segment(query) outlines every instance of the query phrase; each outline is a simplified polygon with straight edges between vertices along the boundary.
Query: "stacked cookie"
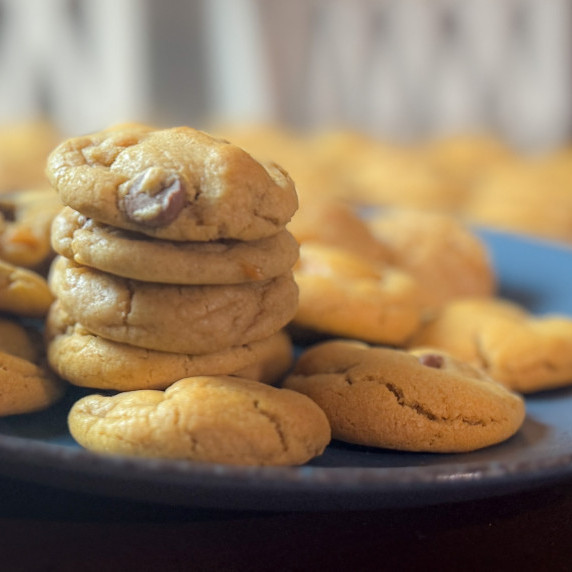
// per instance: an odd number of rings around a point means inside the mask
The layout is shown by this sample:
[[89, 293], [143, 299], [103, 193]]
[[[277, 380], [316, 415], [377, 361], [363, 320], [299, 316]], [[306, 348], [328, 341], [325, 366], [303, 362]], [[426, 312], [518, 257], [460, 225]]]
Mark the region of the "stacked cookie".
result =
[[270, 383], [291, 364], [291, 343], [282, 330], [296, 312], [298, 291], [291, 271], [299, 253], [297, 243], [285, 227], [298, 206], [292, 179], [275, 164], [263, 165], [233, 144], [187, 127], [159, 130], [139, 125], [126, 125], [62, 142], [49, 157], [47, 175], [65, 206], [53, 222], [52, 243], [58, 255], [50, 270], [49, 284], [57, 299], [46, 321], [49, 363], [60, 376], [77, 385], [114, 390], [165, 388], [180, 378], [199, 375], [247, 374], [252, 378]]

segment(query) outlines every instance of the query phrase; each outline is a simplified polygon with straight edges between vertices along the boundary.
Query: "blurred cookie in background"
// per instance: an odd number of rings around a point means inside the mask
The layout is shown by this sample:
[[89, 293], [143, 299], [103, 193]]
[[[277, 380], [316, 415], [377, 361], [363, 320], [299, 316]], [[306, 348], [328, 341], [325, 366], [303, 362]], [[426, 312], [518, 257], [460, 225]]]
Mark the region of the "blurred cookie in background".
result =
[[462, 214], [468, 221], [484, 226], [568, 242], [572, 241], [572, 169], [567, 169], [557, 163], [546, 160], [521, 159], [523, 160], [492, 170], [474, 188], [471, 199], [464, 208]]
[[509, 163], [518, 159], [518, 153], [498, 138], [490, 134], [480, 133], [458, 133], [434, 139], [422, 146], [422, 152], [430, 164], [440, 171], [444, 176], [466, 187], [470, 187], [482, 177], [491, 168]]
[[44, 173], [47, 158], [52, 149], [60, 142], [61, 135], [56, 127], [48, 121], [40, 120], [28, 120], [30, 121], [0, 124], [0, 193], [47, 185], [47, 179]]
[[367, 223], [373, 234], [385, 247], [389, 252], [394, 265], [409, 273], [417, 279], [421, 287], [423, 303], [434, 309], [455, 298], [466, 296], [492, 296], [496, 289], [496, 278], [491, 257], [485, 244], [474, 232], [455, 217], [446, 213], [428, 212], [415, 209], [387, 208], [366, 219]]
[[12, 264], [37, 271], [44, 275], [54, 255], [50, 242], [51, 226], [54, 218], [62, 208], [62, 204], [57, 195], [48, 185], [40, 188], [26, 189], [0, 194], [0, 259]]

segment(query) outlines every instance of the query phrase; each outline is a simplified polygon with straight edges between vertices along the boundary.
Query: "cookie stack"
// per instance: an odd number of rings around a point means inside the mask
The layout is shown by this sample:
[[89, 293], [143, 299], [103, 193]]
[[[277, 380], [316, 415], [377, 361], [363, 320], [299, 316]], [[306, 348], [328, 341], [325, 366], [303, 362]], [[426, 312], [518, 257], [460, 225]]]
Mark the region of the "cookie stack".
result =
[[49, 157], [47, 175], [65, 206], [53, 222], [52, 243], [58, 255], [51, 268], [49, 282], [56, 299], [46, 322], [49, 363], [60, 376], [77, 385], [103, 389], [126, 390], [168, 387], [172, 382], [187, 376], [244, 373], [270, 383], [291, 364], [291, 345], [283, 329], [297, 311], [298, 290], [291, 271], [298, 255], [298, 244], [285, 227], [298, 206], [292, 179], [276, 165], [263, 165], [231, 143], [187, 127], [159, 130], [139, 125], [126, 125], [62, 142]]

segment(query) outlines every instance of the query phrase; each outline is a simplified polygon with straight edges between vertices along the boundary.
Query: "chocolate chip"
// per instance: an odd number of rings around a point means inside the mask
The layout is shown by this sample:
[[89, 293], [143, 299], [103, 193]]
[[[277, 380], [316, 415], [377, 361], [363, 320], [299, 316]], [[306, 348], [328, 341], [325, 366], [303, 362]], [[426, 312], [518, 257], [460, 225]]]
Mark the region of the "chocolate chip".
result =
[[121, 186], [119, 207], [128, 219], [142, 225], [152, 227], [166, 226], [176, 219], [184, 206], [186, 198], [185, 186], [178, 173], [164, 171], [157, 167], [151, 167]]
[[435, 354], [426, 354], [419, 356], [419, 362], [423, 365], [434, 368], [439, 369], [444, 366], [444, 359], [441, 355]]

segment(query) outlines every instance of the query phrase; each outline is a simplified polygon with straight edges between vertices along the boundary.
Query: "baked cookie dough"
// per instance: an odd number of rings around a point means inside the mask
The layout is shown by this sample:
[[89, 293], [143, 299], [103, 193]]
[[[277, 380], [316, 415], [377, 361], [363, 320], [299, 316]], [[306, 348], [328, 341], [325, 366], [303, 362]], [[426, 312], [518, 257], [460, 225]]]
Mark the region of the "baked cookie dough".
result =
[[330, 422], [334, 439], [362, 445], [400, 450], [449, 453], [471, 451], [504, 441], [517, 432], [525, 418], [525, 405], [522, 397], [488, 377], [484, 372], [437, 350], [423, 350], [415, 355], [406, 351], [370, 346], [362, 343], [337, 340], [313, 346], [300, 357], [291, 375], [286, 378], [284, 387], [303, 393], [313, 399], [325, 412]]
[[248, 379], [224, 376], [185, 378], [175, 383], [165, 391], [145, 390], [123, 393], [110, 397], [95, 395], [85, 397], [76, 402], [70, 411], [68, 421], [71, 434], [82, 447], [101, 453], [187, 460], [236, 465], [300, 465], [321, 454], [330, 440], [330, 428], [324, 413], [313, 401], [298, 393], [265, 385]]
[[63, 141], [49, 156], [47, 174], [63, 203], [97, 221], [158, 238], [181, 241], [203, 241], [223, 239], [255, 240], [276, 234], [290, 220], [298, 205], [294, 184], [285, 171], [275, 164], [261, 164], [240, 148], [226, 141], [188, 127], [155, 130], [141, 126], [129, 125]]
[[0, 416], [4, 416], [27, 413], [46, 409], [62, 397], [65, 390], [65, 384], [45, 369], [25, 359], [0, 351]]
[[82, 324], [93, 333], [112, 340], [150, 349], [177, 353], [200, 354], [211, 353], [265, 338], [282, 329], [293, 317], [297, 307], [298, 289], [291, 273], [265, 281], [228, 285], [184, 286], [135, 281], [122, 278], [77, 264], [63, 257], [57, 257], [52, 265], [49, 280], [50, 286], [63, 307], [73, 320]]
[[389, 252], [394, 265], [408, 272], [416, 278], [422, 286], [421, 293], [424, 303], [432, 307], [439, 306], [455, 298], [466, 296], [492, 296], [496, 289], [496, 278], [491, 258], [483, 241], [465, 225], [451, 215], [410, 209], [388, 208], [367, 219], [367, 223], [372, 232], [385, 246]]
[[55, 215], [61, 210], [62, 206], [57, 194], [48, 188], [40, 188], [0, 194], [0, 259], [18, 266], [35, 269], [49, 262], [53, 256], [50, 241], [50, 230], [52, 221]]
[[38, 362], [43, 352], [43, 348], [42, 337], [40, 333], [28, 328], [13, 320], [0, 318], [0, 352], [7, 353], [34, 363]]
[[523, 233], [554, 240], [572, 242], [572, 182], [570, 169], [556, 169], [541, 161], [522, 160], [509, 166], [500, 167], [488, 173], [475, 187], [461, 215], [475, 224], [507, 231]]
[[439, 348], [462, 360], [480, 367], [497, 381], [518, 392], [528, 393], [572, 385], [572, 319], [562, 316], [534, 316], [517, 304], [502, 299], [463, 299], [449, 303], [413, 337], [410, 343], [410, 347], [428, 346]]
[[295, 278], [299, 288], [299, 306], [293, 321], [294, 326], [331, 335], [349, 337], [375, 343], [403, 345], [420, 325], [422, 313], [420, 290], [415, 280], [404, 272], [387, 265], [378, 264], [343, 249], [316, 243], [307, 243], [300, 246], [300, 258], [294, 269]]
[[340, 201], [314, 199], [303, 203], [287, 227], [299, 243], [320, 243], [345, 249], [371, 260], [382, 262], [391, 262], [392, 254], [382, 241], [378, 240], [369, 228], [367, 224], [355, 211], [352, 207]]
[[40, 120], [31, 120], [9, 123], [0, 125], [0, 193], [5, 193], [46, 184], [45, 168], [48, 155], [61, 140], [61, 135], [51, 122]]
[[45, 279], [34, 271], [28, 270], [0, 260], [0, 311], [6, 312], [16, 316], [40, 318], [45, 316], [54, 298]]
[[75, 323], [57, 301], [52, 307], [46, 320], [45, 331], [48, 361], [53, 370], [62, 378], [75, 385], [105, 390], [129, 391], [139, 389], [164, 389], [179, 379], [200, 375], [251, 374], [253, 379], [266, 383], [274, 383], [290, 368], [293, 358], [292, 344], [287, 334], [281, 331], [265, 339], [202, 355], [192, 355], [155, 351], [108, 340], [92, 333], [80, 324]]
[[294, 237], [287, 231], [283, 230], [272, 236], [254, 241], [225, 240], [206, 242], [180, 242], [152, 239], [145, 235], [123, 230], [98, 223], [66, 206], [54, 219], [51, 240], [56, 252], [78, 263], [117, 275], [142, 281], [159, 282], [167, 284], [231, 284], [270, 279], [290, 271], [298, 257], [298, 245]]

